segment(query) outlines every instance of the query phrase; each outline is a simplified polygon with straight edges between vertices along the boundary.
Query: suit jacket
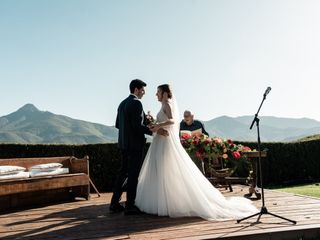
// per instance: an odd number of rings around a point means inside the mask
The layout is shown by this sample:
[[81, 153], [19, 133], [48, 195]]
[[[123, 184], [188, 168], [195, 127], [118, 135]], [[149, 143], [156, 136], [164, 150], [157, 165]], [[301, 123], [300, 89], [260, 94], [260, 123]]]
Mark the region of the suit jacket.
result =
[[147, 123], [144, 111], [143, 110], [142, 104], [139, 99], [135, 96], [131, 94], [125, 99], [121, 102], [118, 108], [116, 122], [115, 126], [119, 129], [118, 141], [118, 145], [120, 149], [125, 150], [139, 150], [143, 149], [146, 142], [145, 134], [153, 135], [147, 126]]

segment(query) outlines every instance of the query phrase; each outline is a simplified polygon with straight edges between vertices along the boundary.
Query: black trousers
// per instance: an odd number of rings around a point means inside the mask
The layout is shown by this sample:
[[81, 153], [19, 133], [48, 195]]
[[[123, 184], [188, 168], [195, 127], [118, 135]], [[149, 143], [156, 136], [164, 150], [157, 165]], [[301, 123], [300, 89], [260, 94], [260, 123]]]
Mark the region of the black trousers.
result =
[[122, 193], [123, 193], [125, 186], [127, 189], [127, 196], [126, 207], [130, 207], [134, 206], [138, 181], [139, 174], [141, 169], [144, 158], [144, 153], [143, 149], [139, 150], [121, 150], [122, 160], [122, 165], [118, 176], [113, 189], [113, 195], [111, 201], [111, 205], [120, 203]]

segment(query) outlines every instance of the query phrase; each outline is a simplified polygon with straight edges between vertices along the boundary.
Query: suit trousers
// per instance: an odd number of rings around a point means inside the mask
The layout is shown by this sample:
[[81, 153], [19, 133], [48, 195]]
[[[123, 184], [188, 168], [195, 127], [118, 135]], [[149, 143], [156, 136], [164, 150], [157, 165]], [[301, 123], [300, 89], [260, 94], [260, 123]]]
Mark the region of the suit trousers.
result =
[[121, 199], [121, 196], [123, 192], [125, 187], [127, 188], [127, 195], [126, 208], [129, 208], [133, 206], [135, 201], [139, 174], [143, 163], [144, 157], [144, 153], [143, 149], [140, 150], [132, 149], [130, 150], [121, 150], [122, 164], [121, 168], [114, 186], [112, 199], [111, 200], [111, 205], [118, 204]]

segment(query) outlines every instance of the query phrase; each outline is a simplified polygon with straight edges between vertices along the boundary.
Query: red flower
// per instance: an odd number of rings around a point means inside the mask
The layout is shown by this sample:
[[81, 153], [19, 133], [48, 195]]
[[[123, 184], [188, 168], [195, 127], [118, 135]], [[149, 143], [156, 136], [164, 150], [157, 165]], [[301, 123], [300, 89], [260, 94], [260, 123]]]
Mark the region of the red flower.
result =
[[191, 136], [190, 135], [185, 133], [186, 134], [182, 134], [181, 137], [182, 139], [187, 140], [191, 138]]
[[230, 139], [227, 140], [228, 144], [233, 144], [233, 141]]
[[235, 159], [239, 159], [241, 156], [239, 152], [237, 151], [233, 152], [232, 153], [232, 154]]
[[194, 139], [192, 143], [194, 145], [198, 145], [199, 144], [199, 140], [198, 139]]
[[205, 153], [201, 151], [201, 148], [198, 152], [197, 150], [196, 153], [195, 153], [197, 158], [201, 160], [203, 160], [203, 153]]

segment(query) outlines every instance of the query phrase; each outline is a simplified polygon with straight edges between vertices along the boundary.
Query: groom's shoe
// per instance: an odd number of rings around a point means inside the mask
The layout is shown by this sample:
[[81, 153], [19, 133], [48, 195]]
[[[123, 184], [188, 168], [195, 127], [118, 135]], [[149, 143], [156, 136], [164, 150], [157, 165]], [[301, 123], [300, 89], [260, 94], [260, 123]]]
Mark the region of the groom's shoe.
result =
[[115, 204], [110, 204], [109, 209], [110, 213], [119, 213], [124, 211], [124, 207], [119, 203]]
[[132, 206], [130, 207], [126, 207], [124, 211], [124, 214], [127, 215], [136, 215], [143, 214], [143, 212], [136, 206]]

